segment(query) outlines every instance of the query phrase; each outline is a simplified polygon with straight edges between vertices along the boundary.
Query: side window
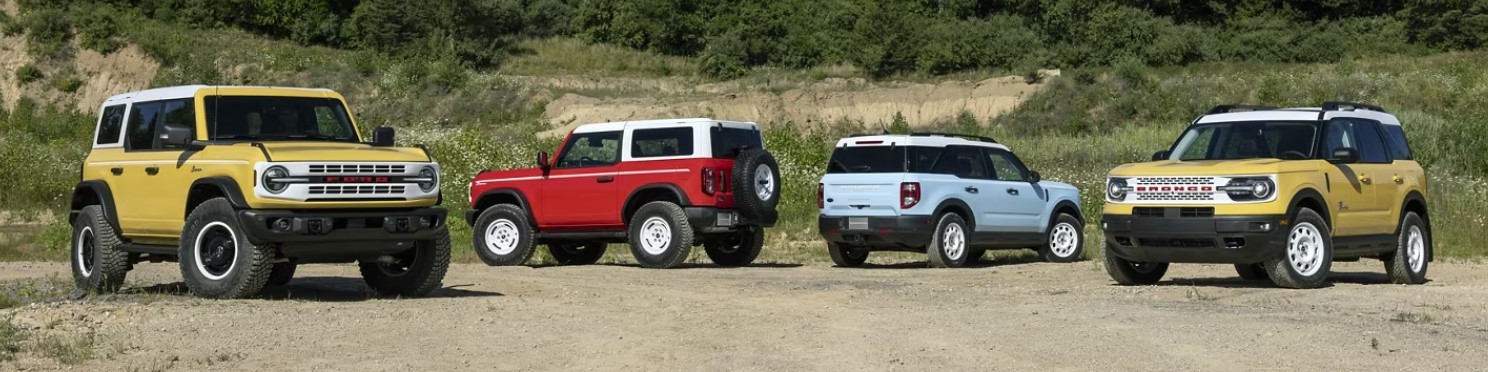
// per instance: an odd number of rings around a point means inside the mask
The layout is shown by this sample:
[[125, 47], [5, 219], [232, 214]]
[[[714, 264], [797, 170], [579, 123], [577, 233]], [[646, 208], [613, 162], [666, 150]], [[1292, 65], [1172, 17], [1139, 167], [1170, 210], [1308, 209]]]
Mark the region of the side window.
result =
[[100, 145], [112, 145], [120, 143], [120, 136], [124, 121], [125, 105], [115, 105], [106, 107], [101, 114], [98, 126], [96, 137], [95, 144]]
[[1388, 163], [1392, 161], [1392, 158], [1385, 146], [1377, 126], [1374, 122], [1360, 121], [1355, 121], [1353, 125], [1360, 155], [1360, 161], [1367, 163]]
[[134, 103], [128, 119], [126, 150], [147, 150], [152, 149], [155, 141], [155, 126], [159, 120], [162, 103], [158, 102]]
[[941, 153], [941, 157], [936, 163], [932, 173], [954, 175], [960, 178], [975, 179], [990, 179], [986, 162], [987, 158], [980, 149], [974, 147], [948, 146]]
[[1387, 140], [1392, 157], [1396, 160], [1412, 160], [1413, 156], [1404, 133], [1401, 125], [1382, 125], [1381, 126]]
[[1005, 181], [1027, 182], [1029, 178], [1026, 170], [1020, 161], [1012, 154], [1006, 151], [988, 149], [987, 151], [995, 179]]
[[[162, 126], [177, 126], [187, 128], [193, 134], [191, 138], [194, 138], [195, 130], [196, 129], [194, 104], [192, 99], [182, 99], [163, 102], [162, 111]], [[159, 136], [155, 136], [153, 143], [153, 148], [159, 149], [165, 147], [160, 142]]]
[[647, 129], [633, 131], [631, 139], [631, 157], [636, 158], [682, 156], [694, 154], [694, 146], [693, 127], [679, 127], [677, 128]]
[[1357, 151], [1357, 142], [1353, 128], [1352, 123], [1346, 120], [1336, 119], [1329, 122], [1327, 132], [1324, 140], [1325, 156], [1329, 156], [1338, 149], [1343, 148], [1355, 148]]
[[621, 132], [616, 131], [612, 132], [603, 132], [576, 134], [565, 147], [555, 167], [562, 168], [569, 168], [614, 165], [619, 161]]

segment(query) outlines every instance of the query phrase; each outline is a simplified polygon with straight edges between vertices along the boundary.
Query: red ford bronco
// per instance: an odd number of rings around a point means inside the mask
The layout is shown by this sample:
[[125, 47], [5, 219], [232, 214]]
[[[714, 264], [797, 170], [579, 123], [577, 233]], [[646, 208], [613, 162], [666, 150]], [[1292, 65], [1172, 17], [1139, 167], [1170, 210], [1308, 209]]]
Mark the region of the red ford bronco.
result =
[[470, 207], [465, 219], [473, 228], [473, 244], [481, 259], [489, 265], [521, 265], [531, 257], [536, 243], [546, 244], [554, 260], [565, 265], [591, 264], [599, 261], [609, 243], [629, 242], [632, 253], [641, 266], [666, 269], [684, 262], [694, 245], [703, 245], [709, 258], [721, 266], [745, 266], [756, 260], [764, 241], [763, 228], [775, 225], [781, 181], [777, 163], [764, 147], [757, 124], [699, 118], [601, 123], [583, 125], [569, 133], [551, 164], [547, 152], [537, 153], [537, 168], [481, 172], [470, 183]]

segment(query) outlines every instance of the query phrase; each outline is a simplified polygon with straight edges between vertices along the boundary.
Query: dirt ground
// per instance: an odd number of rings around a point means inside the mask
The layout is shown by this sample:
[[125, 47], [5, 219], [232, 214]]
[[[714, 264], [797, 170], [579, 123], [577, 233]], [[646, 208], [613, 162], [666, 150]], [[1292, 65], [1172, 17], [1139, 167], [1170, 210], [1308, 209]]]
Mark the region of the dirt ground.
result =
[[[786, 265], [732, 269], [698, 266], [670, 271], [615, 265], [579, 267], [503, 267], [457, 265], [433, 299], [368, 299], [353, 266], [309, 266], [285, 289], [269, 290], [265, 299], [228, 301], [199, 300], [184, 296], [175, 264], [147, 264], [132, 273], [131, 283], [153, 294], [29, 305], [1, 312], [21, 327], [48, 332], [94, 332], [99, 356], [72, 366], [28, 354], [0, 365], [0, 370], [154, 371], [158, 370], [393, 371], [434, 370], [914, 370], [1099, 371], [1482, 371], [1488, 360], [1488, 264], [1438, 263], [1431, 267], [1432, 282], [1422, 286], [1386, 285], [1379, 262], [1339, 263], [1333, 287], [1314, 290], [1286, 290], [1238, 280], [1229, 266], [1175, 266], [1167, 282], [1145, 287], [1114, 287], [1098, 264], [997, 263], [969, 269], [923, 269], [923, 261], [861, 269]], [[65, 263], [0, 263], [0, 280], [67, 274]]]

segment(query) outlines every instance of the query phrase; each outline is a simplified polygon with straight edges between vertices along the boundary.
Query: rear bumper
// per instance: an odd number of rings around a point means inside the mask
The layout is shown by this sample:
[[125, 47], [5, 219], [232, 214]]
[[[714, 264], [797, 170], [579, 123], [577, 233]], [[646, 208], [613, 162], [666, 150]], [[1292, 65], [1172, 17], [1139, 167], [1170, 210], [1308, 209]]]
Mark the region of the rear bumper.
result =
[[[826, 241], [873, 249], [919, 249], [925, 247], [933, 236], [934, 231], [933, 218], [929, 216], [859, 217], [848, 216], [819, 216], [819, 231]], [[861, 219], [862, 223], [852, 224], [852, 220]]]
[[742, 216], [737, 210], [706, 207], [683, 207], [684, 211], [691, 226], [700, 233], [706, 234], [731, 232], [740, 227], [754, 226], [763, 227], [773, 227], [776, 221], [772, 218], [766, 221], [749, 219]]
[[259, 245], [277, 244], [285, 256], [292, 258], [307, 258], [319, 260], [338, 260], [370, 257], [402, 251], [412, 247], [414, 241], [436, 239], [440, 233], [445, 235], [446, 211], [440, 207], [371, 211], [363, 210], [317, 211], [277, 210], [238, 210], [238, 216], [249, 241]]
[[1119, 257], [1136, 262], [1219, 263], [1245, 264], [1262, 262], [1277, 257], [1282, 253], [1287, 226], [1283, 226], [1284, 216], [1276, 215], [1221, 216], [1203, 217], [1136, 217], [1129, 215], [1105, 215], [1101, 220], [1107, 244], [1106, 248]]

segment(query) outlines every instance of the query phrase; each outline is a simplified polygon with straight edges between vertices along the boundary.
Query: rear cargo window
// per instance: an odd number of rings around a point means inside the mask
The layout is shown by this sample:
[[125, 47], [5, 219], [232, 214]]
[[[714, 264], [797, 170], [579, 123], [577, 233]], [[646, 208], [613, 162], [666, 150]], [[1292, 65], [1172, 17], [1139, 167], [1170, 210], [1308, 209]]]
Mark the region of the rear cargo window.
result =
[[631, 136], [631, 157], [636, 158], [677, 156], [693, 155], [694, 149], [693, 127], [678, 127], [676, 128], [646, 129], [639, 129], [634, 131]]
[[762, 140], [760, 136], [760, 132], [753, 129], [715, 126], [711, 128], [711, 141], [713, 158], [733, 158], [737, 156], [737, 150], [746, 147], [754, 149], [759, 149], [763, 148]]
[[841, 147], [834, 149], [826, 173], [901, 173], [905, 172], [928, 173], [939, 156], [941, 149], [933, 147], [911, 146], [860, 146], [856, 147]]

